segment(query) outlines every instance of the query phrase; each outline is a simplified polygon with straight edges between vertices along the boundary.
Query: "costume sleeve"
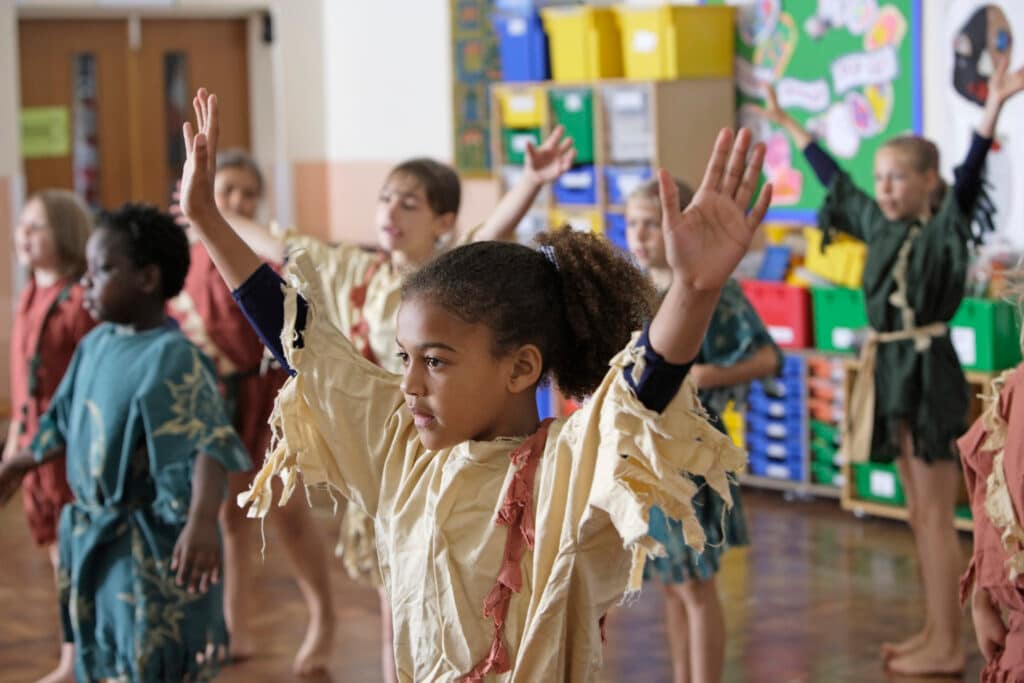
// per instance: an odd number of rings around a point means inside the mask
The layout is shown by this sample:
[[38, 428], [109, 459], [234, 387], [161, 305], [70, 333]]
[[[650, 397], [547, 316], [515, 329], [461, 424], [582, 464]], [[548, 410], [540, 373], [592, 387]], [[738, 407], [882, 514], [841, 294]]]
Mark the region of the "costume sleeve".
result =
[[[271, 352], [278, 363], [290, 374], [295, 374], [287, 362], [282, 340], [282, 332], [284, 325], [285, 282], [270, 266], [265, 263], [232, 293], [240, 309], [263, 343]], [[291, 343], [301, 345], [301, 333], [305, 329], [307, 308], [306, 301], [300, 296], [296, 297], [296, 319], [293, 327], [295, 335]]]
[[825, 201], [818, 213], [818, 226], [824, 233], [822, 249], [829, 244], [836, 231], [843, 232], [863, 241], [870, 243], [876, 230], [887, 222], [875, 200], [858, 187], [844, 171], [837, 169], [827, 187]]
[[66, 444], [67, 433], [76, 377], [83, 353], [83, 344], [80, 344], [76, 349], [62, 379], [45, 412], [40, 418], [38, 431], [29, 446], [37, 463], [43, 463], [47, 456]]
[[136, 397], [137, 408], [141, 414], [145, 428], [145, 442], [150, 470], [156, 490], [153, 509], [157, 516], [169, 523], [183, 523], [186, 519], [191, 498], [191, 484], [195, 459], [200, 453], [216, 459], [227, 471], [245, 471], [252, 467], [251, 461], [227, 415], [210, 362], [195, 346], [183, 340], [168, 345], [161, 356], [158, 374], [150, 381], [142, 384]]
[[400, 379], [364, 359], [322, 313], [325, 299], [322, 284], [308, 255], [299, 251], [289, 263], [291, 286], [285, 288], [282, 341], [295, 338], [301, 301], [305, 298], [309, 307], [301, 347], [283, 344], [284, 359], [295, 374], [282, 386], [271, 420], [273, 439], [270, 454], [249, 491], [239, 496], [239, 505], [250, 507], [249, 516], [266, 516], [272, 502], [271, 478], [281, 476], [285, 484], [282, 503], [292, 494], [300, 471], [306, 486], [326, 483], [371, 515], [376, 515], [385, 467], [413, 460], [423, 451], [399, 386]]
[[833, 158], [814, 140], [804, 148], [803, 153], [806, 159], [811, 166], [821, 184], [827, 187], [830, 185], [834, 177], [840, 170]]
[[[670, 517], [681, 521], [689, 544], [702, 549], [706, 537], [690, 502], [697, 490], [691, 476], [700, 475], [732, 506], [728, 475], [745, 465], [746, 456], [709, 422], [691, 381], [685, 381], [660, 414], [643, 403], [634, 389], [644, 375], [649, 351], [643, 344], [643, 337], [637, 335], [627, 348], [613, 359], [606, 379], [582, 409], [570, 416], [557, 438], [574, 451], [574, 478], [587, 488], [586, 503], [588, 510], [582, 517], [577, 540], [582, 546], [601, 527], [610, 523], [633, 556], [630, 581], [625, 590], [639, 590], [645, 558], [661, 549], [648, 535], [650, 507], [657, 505]], [[632, 382], [624, 374], [628, 368]]]

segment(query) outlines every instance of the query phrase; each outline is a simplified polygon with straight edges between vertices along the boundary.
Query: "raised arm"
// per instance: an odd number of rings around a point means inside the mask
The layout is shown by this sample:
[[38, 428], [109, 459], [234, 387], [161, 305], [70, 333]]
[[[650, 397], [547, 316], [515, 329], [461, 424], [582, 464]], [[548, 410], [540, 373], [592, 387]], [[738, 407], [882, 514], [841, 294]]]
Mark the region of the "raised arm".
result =
[[183, 127], [186, 155], [181, 184], [181, 207], [184, 215], [203, 242], [222, 277], [232, 290], [236, 289], [263, 264], [258, 255], [221, 215], [214, 200], [213, 187], [219, 120], [216, 97], [201, 87], [193, 101], [197, 119], [196, 130], [189, 121]]
[[994, 61], [994, 68], [988, 82], [988, 92], [982, 118], [973, 136], [966, 156], [962, 164], [955, 170], [954, 195], [961, 210], [967, 213], [971, 212], [982, 192], [984, 183], [982, 177], [987, 156], [995, 137], [998, 121], [1005, 103], [1024, 88], [1024, 68], [1009, 72], [1009, 57], [1005, 55], [997, 55]]
[[679, 364], [692, 361], [698, 353], [721, 290], [748, 249], [753, 236], [771, 201], [772, 187], [770, 183], [765, 185], [752, 209], [746, 213], [760, 176], [765, 150], [762, 144], [756, 144], [748, 162], [747, 157], [751, 142], [751, 133], [744, 128], [736, 137], [731, 130], [723, 129], [718, 136], [703, 180], [691, 204], [680, 214], [676, 187], [671, 175], [663, 169], [659, 171], [660, 192], [667, 261], [673, 272], [672, 284], [650, 327], [649, 335], [652, 347], [669, 362]]
[[492, 213], [483, 225], [473, 236], [474, 241], [501, 240], [509, 239], [545, 184], [551, 183], [572, 166], [576, 154], [573, 144], [572, 138], [563, 138], [565, 129], [558, 125], [538, 148], [528, 141], [523, 171], [516, 185], [508, 190]]
[[816, 142], [813, 136], [798, 122], [779, 105], [775, 88], [768, 83], [764, 88], [765, 96], [765, 107], [761, 110], [767, 119], [784, 130], [790, 137], [797, 148], [802, 151], [821, 183], [826, 186], [830, 184], [839, 167], [831, 157]]

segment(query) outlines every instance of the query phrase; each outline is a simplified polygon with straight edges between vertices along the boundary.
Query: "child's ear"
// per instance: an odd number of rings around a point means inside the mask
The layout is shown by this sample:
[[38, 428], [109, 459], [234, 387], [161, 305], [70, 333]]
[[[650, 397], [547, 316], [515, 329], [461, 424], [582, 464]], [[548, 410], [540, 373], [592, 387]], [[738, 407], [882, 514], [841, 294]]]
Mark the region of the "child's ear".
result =
[[540, 350], [534, 344], [526, 344], [512, 353], [512, 370], [507, 381], [507, 388], [512, 393], [519, 393], [531, 388], [540, 381], [543, 369], [543, 360]]
[[141, 290], [147, 294], [160, 294], [162, 286], [162, 275], [158, 264], [149, 264], [140, 269], [141, 285]]
[[442, 239], [454, 232], [457, 216], [454, 212], [450, 212], [437, 216], [435, 227], [435, 237], [438, 239]]

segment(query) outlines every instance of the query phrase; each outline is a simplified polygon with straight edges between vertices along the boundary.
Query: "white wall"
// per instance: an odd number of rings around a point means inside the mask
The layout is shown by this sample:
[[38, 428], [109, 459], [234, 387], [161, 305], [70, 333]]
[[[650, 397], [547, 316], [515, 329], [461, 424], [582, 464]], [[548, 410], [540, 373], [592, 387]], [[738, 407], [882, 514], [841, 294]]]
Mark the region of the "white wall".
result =
[[394, 160], [420, 155], [450, 160], [453, 153], [449, 4], [444, 0], [326, 0], [324, 4], [323, 27], [328, 159], [339, 161]]

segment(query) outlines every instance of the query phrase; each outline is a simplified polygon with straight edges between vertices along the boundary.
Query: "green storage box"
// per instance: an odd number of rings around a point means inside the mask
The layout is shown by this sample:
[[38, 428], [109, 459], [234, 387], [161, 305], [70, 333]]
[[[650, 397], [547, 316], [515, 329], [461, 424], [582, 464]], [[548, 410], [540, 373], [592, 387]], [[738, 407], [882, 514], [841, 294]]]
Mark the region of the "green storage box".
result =
[[1020, 319], [1014, 305], [1007, 301], [972, 298], [965, 298], [950, 324], [952, 340], [963, 367], [968, 370], [997, 371], [1013, 367], [1021, 361], [1020, 334]]
[[967, 504], [959, 504], [955, 509], [955, 518], [967, 520], [972, 520], [973, 518], [972, 512], [970, 506]]
[[841, 470], [830, 464], [815, 462], [812, 466], [813, 481], [816, 483], [829, 486], [833, 486], [838, 488], [841, 484]]
[[824, 351], [851, 354], [855, 352], [853, 344], [856, 331], [868, 327], [868, 323], [863, 292], [858, 289], [836, 288], [822, 288], [816, 287], [811, 289], [813, 310], [815, 343], [817, 348]]
[[905, 494], [895, 464], [870, 463], [854, 463], [852, 467], [854, 476], [856, 497], [861, 500], [897, 506], [902, 506], [906, 504]]
[[505, 161], [507, 164], [522, 165], [525, 159], [526, 141], [530, 141], [536, 146], [540, 144], [541, 138], [541, 131], [539, 128], [519, 129], [511, 129], [505, 128], [502, 132], [504, 147]]
[[549, 96], [555, 122], [564, 126], [566, 135], [572, 138], [576, 152], [575, 163], [590, 163], [594, 162], [593, 90], [582, 88], [580, 89], [565, 89], [551, 90]]
[[818, 439], [827, 444], [831, 444], [835, 449], [840, 443], [839, 426], [835, 424], [816, 420], [810, 420], [810, 427], [813, 438]]
[[838, 448], [833, 444], [814, 437], [811, 443], [811, 447], [814, 463], [826, 464], [830, 465], [834, 464], [836, 455]]

